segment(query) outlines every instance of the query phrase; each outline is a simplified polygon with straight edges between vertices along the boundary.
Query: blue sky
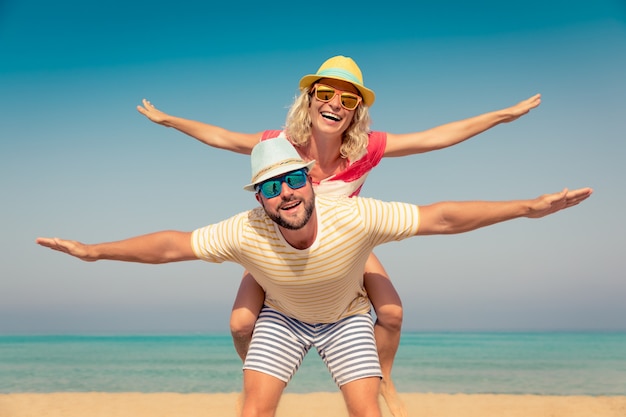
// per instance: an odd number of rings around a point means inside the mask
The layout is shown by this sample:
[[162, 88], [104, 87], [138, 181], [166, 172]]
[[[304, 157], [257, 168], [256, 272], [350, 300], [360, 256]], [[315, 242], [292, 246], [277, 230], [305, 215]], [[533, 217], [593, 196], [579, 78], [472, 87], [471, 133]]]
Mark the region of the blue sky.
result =
[[406, 330], [626, 330], [625, 199], [626, 167], [626, 4], [623, 0], [575, 1], [531, 1], [504, 7], [496, 1], [385, 2], [384, 6], [342, 2], [341, 7], [283, 2], [228, 2], [209, 6], [207, 2], [105, 2], [0, 0], [0, 184], [2, 189], [0, 251], [0, 333], [90, 333], [227, 331], [229, 311], [243, 270], [237, 265], [218, 265], [196, 262], [157, 266], [107, 262], [85, 263], [35, 245], [37, 236], [56, 236], [90, 242], [113, 240], [163, 229], [191, 230], [255, 206], [254, 197], [240, 188], [249, 180], [249, 157], [213, 150], [176, 131], [150, 123], [134, 109], [144, 96], [166, 112], [246, 132], [281, 127], [302, 75], [314, 72], [326, 58], [339, 54], [353, 57], [363, 69], [365, 84], [376, 92], [377, 100], [371, 111], [374, 129], [400, 133], [416, 131], [514, 104], [536, 93], [542, 93], [542, 105], [514, 123], [499, 126], [457, 147], [422, 155], [384, 160], [368, 179], [363, 195], [422, 204], [443, 200], [528, 198], [565, 188], [593, 187], [596, 193], [583, 205], [542, 220], [522, 219], [463, 235], [415, 238], [376, 249], [403, 299]]

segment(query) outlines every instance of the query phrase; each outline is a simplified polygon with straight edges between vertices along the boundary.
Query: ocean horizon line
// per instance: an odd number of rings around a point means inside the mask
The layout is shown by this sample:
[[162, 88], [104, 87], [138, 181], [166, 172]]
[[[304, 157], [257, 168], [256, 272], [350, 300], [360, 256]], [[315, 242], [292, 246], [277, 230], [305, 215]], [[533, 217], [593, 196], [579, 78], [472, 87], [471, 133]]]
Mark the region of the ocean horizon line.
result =
[[[393, 377], [399, 392], [466, 393], [557, 395], [626, 395], [626, 332], [466, 332], [430, 332], [403, 332], [394, 364]], [[214, 333], [148, 334], [0, 335], [0, 393], [17, 392], [85, 392], [239, 392], [242, 385], [242, 362], [235, 350], [229, 332]], [[312, 348], [284, 392], [333, 392], [338, 389], [316, 351]]]
[[[59, 336], [65, 336], [70, 337], [74, 336], [101, 337], [146, 336], [162, 337], [211, 336], [230, 336], [229, 332], [224, 330], [208, 331], [186, 331], [182, 332], [174, 331], [128, 331], [60, 331], [42, 332], [38, 331], [24, 332], [0, 332], [0, 337]], [[522, 329], [492, 329], [488, 330], [476, 329], [463, 329], [457, 330], [444, 329], [440, 330], [403, 330], [402, 334], [492, 334], [626, 334], [626, 329]]]

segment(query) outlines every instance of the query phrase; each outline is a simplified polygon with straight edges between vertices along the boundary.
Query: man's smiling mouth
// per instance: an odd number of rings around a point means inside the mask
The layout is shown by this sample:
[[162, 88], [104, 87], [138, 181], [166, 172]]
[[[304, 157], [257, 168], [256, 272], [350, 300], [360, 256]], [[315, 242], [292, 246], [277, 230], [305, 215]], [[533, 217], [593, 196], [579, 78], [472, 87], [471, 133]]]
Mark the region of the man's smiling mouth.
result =
[[294, 208], [301, 204], [301, 201], [297, 200], [298, 201], [294, 200], [281, 205], [280, 209], [283, 210], [289, 210]]

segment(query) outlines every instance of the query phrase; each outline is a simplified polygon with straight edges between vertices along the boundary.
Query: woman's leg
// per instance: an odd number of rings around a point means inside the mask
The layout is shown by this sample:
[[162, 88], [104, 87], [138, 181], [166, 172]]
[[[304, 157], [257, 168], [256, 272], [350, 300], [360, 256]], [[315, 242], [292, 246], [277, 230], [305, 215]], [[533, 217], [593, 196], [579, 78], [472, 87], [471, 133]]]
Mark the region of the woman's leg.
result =
[[252, 336], [255, 323], [263, 305], [265, 297], [265, 293], [248, 271], [245, 271], [231, 312], [230, 325], [231, 333], [235, 348], [243, 362], [245, 359]]
[[391, 371], [400, 340], [403, 311], [401, 301], [384, 268], [376, 256], [372, 253], [366, 263], [364, 275], [364, 285], [376, 313], [377, 318], [374, 329], [375, 336], [383, 378], [381, 382], [381, 392], [391, 412], [394, 417], [403, 417], [407, 415], [406, 410], [399, 398], [391, 377]]

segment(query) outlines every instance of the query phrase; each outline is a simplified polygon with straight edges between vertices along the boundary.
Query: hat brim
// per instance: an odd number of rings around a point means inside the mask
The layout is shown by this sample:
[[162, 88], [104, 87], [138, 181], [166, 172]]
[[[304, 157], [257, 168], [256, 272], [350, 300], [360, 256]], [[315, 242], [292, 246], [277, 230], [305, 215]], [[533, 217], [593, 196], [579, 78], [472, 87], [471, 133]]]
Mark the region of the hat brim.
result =
[[309, 74], [302, 77], [299, 84], [300, 90], [311, 86], [315, 82], [323, 78], [328, 79], [333, 79], [348, 82], [353, 85], [358, 90], [360, 94], [363, 98], [363, 102], [366, 106], [371, 107], [375, 100], [375, 93], [371, 90], [351, 80], [337, 76], [313, 74]]
[[256, 185], [274, 177], [293, 171], [295, 171], [304, 168], [308, 170], [315, 165], [316, 161], [314, 160], [307, 163], [297, 163], [285, 165], [278, 166], [278, 167], [267, 172], [260, 176], [252, 183], [248, 184], [244, 186], [244, 190], [254, 192]]

